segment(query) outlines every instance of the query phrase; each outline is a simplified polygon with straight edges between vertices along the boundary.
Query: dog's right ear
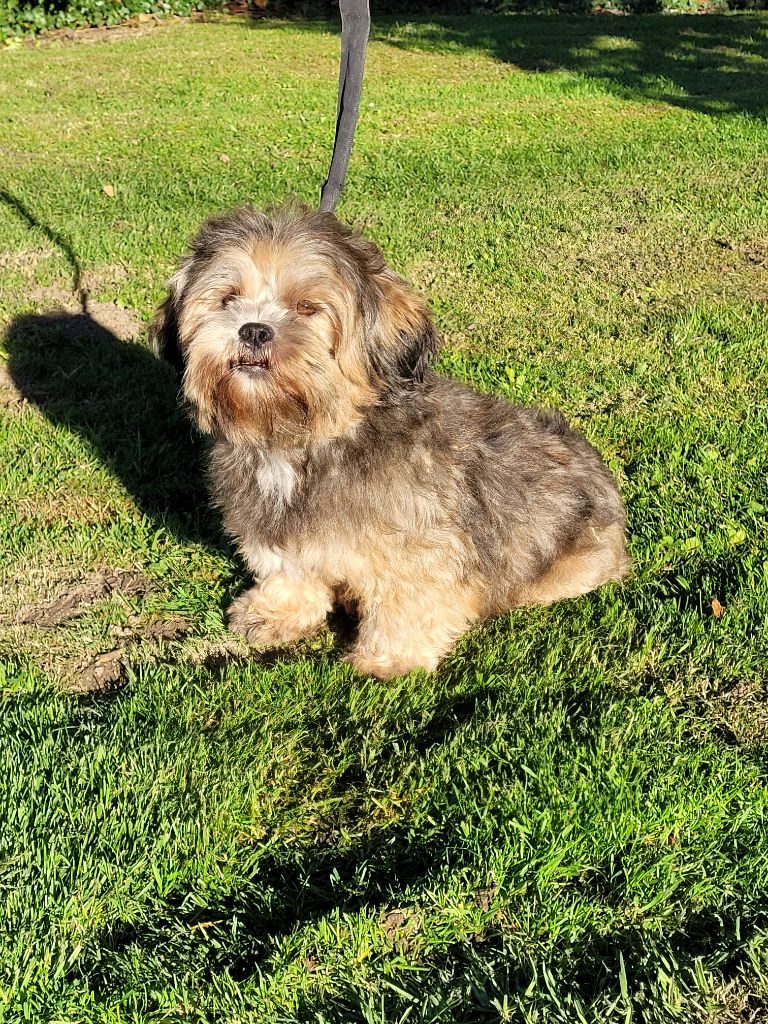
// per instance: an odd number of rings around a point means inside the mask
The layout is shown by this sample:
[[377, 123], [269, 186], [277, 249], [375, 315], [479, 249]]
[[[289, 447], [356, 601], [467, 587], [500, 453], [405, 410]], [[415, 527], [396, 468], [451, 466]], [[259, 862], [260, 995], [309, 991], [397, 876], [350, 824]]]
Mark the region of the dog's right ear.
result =
[[440, 337], [423, 300], [396, 274], [386, 270], [375, 276], [378, 298], [373, 326], [369, 333], [369, 349], [371, 362], [375, 372], [385, 386], [399, 388], [421, 383], [440, 347]]
[[179, 331], [178, 310], [182, 292], [187, 280], [186, 268], [182, 268], [173, 275], [168, 285], [168, 295], [159, 308], [149, 327], [149, 339], [152, 349], [159, 357], [173, 365], [179, 374], [185, 370]]

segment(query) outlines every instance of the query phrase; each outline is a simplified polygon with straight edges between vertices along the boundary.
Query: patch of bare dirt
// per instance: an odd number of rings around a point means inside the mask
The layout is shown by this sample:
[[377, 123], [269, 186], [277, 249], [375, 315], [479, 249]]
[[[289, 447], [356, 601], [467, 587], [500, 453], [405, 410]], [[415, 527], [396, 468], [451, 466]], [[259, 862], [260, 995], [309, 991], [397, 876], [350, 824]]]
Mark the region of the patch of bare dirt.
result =
[[412, 947], [421, 927], [421, 920], [418, 912], [411, 908], [392, 910], [384, 916], [381, 923], [388, 942], [402, 953], [408, 952]]
[[189, 645], [186, 655], [191, 664], [214, 671], [224, 670], [229, 664], [252, 660], [252, 654], [245, 640], [232, 634], [227, 634], [220, 639], [199, 638]]
[[[127, 682], [129, 665], [141, 663], [186, 659], [186, 648], [198, 644], [193, 635], [193, 620], [180, 614], [142, 610], [144, 595], [152, 592], [154, 586], [137, 567], [100, 569], [87, 575], [78, 575], [76, 567], [60, 568], [41, 564], [39, 568], [21, 567], [3, 580], [1, 593], [10, 598], [0, 610], [0, 649], [25, 651], [58, 686], [76, 695], [95, 694], [118, 690]], [[101, 613], [95, 617], [89, 615], [98, 607]]]
[[87, 310], [92, 319], [98, 324], [111, 332], [121, 341], [129, 341], [135, 339], [141, 331], [142, 325], [133, 312], [121, 307], [114, 303], [96, 302], [89, 302]]
[[8, 408], [22, 403], [26, 400], [15, 384], [6, 365], [0, 363], [0, 408]]
[[747, 262], [764, 269], [768, 269], [768, 241], [758, 240], [752, 243], [736, 244], [727, 239], [717, 238], [712, 240], [719, 248], [734, 252], [743, 257]]
[[191, 630], [191, 624], [189, 620], [179, 615], [171, 615], [167, 616], [153, 615], [148, 620], [132, 619], [127, 625], [112, 628], [115, 635], [145, 642], [170, 641], [177, 640], [187, 635]]
[[21, 272], [25, 274], [33, 270], [41, 263], [49, 259], [53, 254], [53, 250], [41, 248], [41, 249], [24, 250], [20, 252], [0, 254], [0, 269], [13, 269]]
[[756, 681], [746, 681], [739, 684], [729, 691], [716, 697], [712, 702], [713, 718], [728, 730], [739, 744], [749, 747], [762, 746], [768, 741], [768, 703], [762, 686]]
[[71, 291], [60, 286], [56, 285], [40, 286], [29, 293], [29, 297], [34, 303], [48, 304], [54, 309], [80, 310], [80, 306], [76, 301]]
[[65, 591], [52, 601], [46, 604], [30, 606], [20, 610], [15, 617], [16, 624], [46, 629], [51, 629], [84, 615], [94, 603], [105, 599], [116, 593], [126, 596], [145, 593], [149, 584], [141, 574], [126, 569], [100, 573], [87, 582], [76, 584], [72, 582]]
[[[29, 281], [33, 282], [39, 266], [53, 257], [53, 250], [41, 247], [8, 253], [0, 253], [0, 270], [13, 270]], [[128, 280], [129, 272], [127, 266], [118, 263], [104, 265], [83, 271], [79, 281], [79, 288], [87, 294], [96, 293], [106, 288], [113, 288]], [[74, 303], [79, 311], [80, 307], [77, 297], [70, 288], [57, 284], [44, 286], [37, 286], [29, 293], [29, 297], [37, 302], [53, 302], [59, 307], [70, 308]]]
[[248, 4], [229, 4], [222, 12], [210, 11], [193, 12], [189, 17], [170, 16], [165, 17], [148, 13], [141, 13], [119, 25], [87, 28], [51, 30], [25, 42], [27, 46], [51, 45], [56, 43], [73, 44], [85, 44], [116, 40], [128, 37], [135, 38], [145, 35], [159, 28], [201, 21], [209, 22], [222, 20], [228, 16], [239, 16], [248, 12]]
[[34, 302], [47, 306], [44, 315], [51, 316], [59, 315], [63, 312], [73, 315], [73, 328], [81, 328], [84, 322], [89, 320], [110, 332], [121, 341], [131, 341], [139, 335], [143, 325], [134, 312], [114, 303], [87, 300], [85, 312], [80, 302], [71, 292], [56, 285], [35, 289], [29, 296]]
[[177, 640], [188, 634], [191, 628], [190, 622], [181, 616], [172, 615], [167, 617], [154, 617], [145, 625], [137, 636], [146, 641], [171, 640]]
[[156, 652], [158, 643], [179, 641], [189, 633], [192, 623], [178, 615], [165, 616], [153, 616], [148, 621], [137, 618], [131, 620], [128, 625], [112, 627], [111, 633], [120, 638], [121, 646], [83, 659], [70, 655], [59, 661], [55, 666], [56, 673], [67, 691], [79, 695], [104, 693], [122, 688], [127, 680], [127, 669], [142, 646], [147, 645]]
[[85, 661], [65, 676], [65, 682], [68, 690], [73, 693], [82, 695], [109, 692], [120, 688], [125, 684], [126, 666], [125, 650], [116, 649], [111, 651], [99, 654]]
[[628, 301], [644, 310], [650, 303], [656, 311], [687, 309], [695, 299], [742, 303], [745, 299], [757, 302], [768, 300], [768, 276], [765, 271], [768, 259], [768, 247], [763, 239], [752, 239], [747, 242], [732, 242], [727, 239], [681, 237], [677, 231], [660, 232], [660, 225], [642, 217], [635, 222], [623, 219], [613, 224], [606, 222], [601, 230], [587, 237], [581, 232], [568, 230], [564, 225], [540, 255], [543, 269], [555, 279], [568, 267], [568, 273], [590, 290], [607, 284], [623, 294]]
[[44, 33], [34, 39], [28, 41], [27, 45], [49, 45], [57, 43], [72, 44], [79, 44], [109, 41], [130, 37], [134, 38], [145, 35], [159, 26], [161, 20], [149, 15], [144, 15], [118, 26], [52, 30]]
[[97, 292], [106, 287], [112, 287], [126, 281], [129, 276], [127, 268], [120, 264], [116, 264], [85, 271], [81, 278], [81, 286], [84, 291], [90, 293]]
[[498, 892], [497, 887], [491, 885], [491, 887], [477, 891], [474, 897], [474, 902], [479, 909], [486, 913], [490, 911], [493, 902]]

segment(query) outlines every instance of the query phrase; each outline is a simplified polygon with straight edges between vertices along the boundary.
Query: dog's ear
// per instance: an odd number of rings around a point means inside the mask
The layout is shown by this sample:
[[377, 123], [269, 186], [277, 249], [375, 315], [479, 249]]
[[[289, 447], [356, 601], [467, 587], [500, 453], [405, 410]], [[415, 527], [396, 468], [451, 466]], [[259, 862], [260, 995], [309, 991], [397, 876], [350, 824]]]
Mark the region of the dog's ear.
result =
[[183, 373], [184, 363], [179, 331], [178, 310], [182, 292], [187, 280], [186, 268], [181, 268], [170, 280], [168, 286], [168, 295], [159, 308], [149, 327], [149, 341], [154, 352], [165, 361], [169, 362], [179, 373]]
[[372, 335], [369, 342], [369, 350], [374, 370], [387, 386], [410, 385], [422, 382], [440, 347], [441, 339], [422, 300], [396, 274], [386, 271], [377, 277], [376, 284], [379, 293]]
[[397, 362], [397, 372], [402, 379], [417, 382], [422, 382], [428, 370], [439, 351], [441, 339], [430, 317], [426, 314], [421, 324], [415, 329], [401, 334], [402, 351]]
[[377, 382], [377, 389], [388, 391], [406, 388], [422, 381], [440, 346], [440, 338], [425, 304], [400, 277], [386, 268], [382, 253], [374, 243], [361, 237], [339, 222], [333, 214], [309, 213], [304, 218], [305, 225], [311, 227], [313, 240], [327, 243], [327, 250], [336, 263], [341, 279], [351, 287], [356, 299], [355, 309], [349, 311], [347, 334], [356, 341], [355, 359], [349, 359], [349, 350], [338, 354], [350, 375], [356, 375], [360, 367], [358, 359], [361, 347], [364, 360], [363, 374]]

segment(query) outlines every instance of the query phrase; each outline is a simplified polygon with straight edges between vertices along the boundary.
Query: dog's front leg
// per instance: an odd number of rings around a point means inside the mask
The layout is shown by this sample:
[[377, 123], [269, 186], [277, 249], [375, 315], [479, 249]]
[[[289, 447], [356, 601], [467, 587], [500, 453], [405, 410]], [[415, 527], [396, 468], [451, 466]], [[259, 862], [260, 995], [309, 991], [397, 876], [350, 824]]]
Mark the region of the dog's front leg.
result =
[[415, 593], [393, 592], [363, 609], [357, 641], [347, 660], [361, 673], [383, 678], [401, 675], [418, 668], [433, 671], [458, 638], [478, 616], [473, 595], [460, 591], [426, 586]]
[[280, 646], [297, 640], [315, 632], [325, 623], [327, 614], [332, 609], [332, 595], [329, 589], [318, 582], [281, 572], [269, 576], [237, 598], [228, 609], [228, 622], [229, 628], [243, 635], [252, 646], [262, 648]]

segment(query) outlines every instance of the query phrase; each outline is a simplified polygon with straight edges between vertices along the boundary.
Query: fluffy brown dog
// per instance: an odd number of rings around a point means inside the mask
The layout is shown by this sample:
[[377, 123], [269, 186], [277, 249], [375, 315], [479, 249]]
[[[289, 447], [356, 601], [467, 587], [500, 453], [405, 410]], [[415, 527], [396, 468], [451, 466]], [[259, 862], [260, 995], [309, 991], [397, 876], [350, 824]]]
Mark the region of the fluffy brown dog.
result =
[[199, 429], [213, 437], [209, 472], [214, 501], [257, 583], [230, 606], [229, 624], [256, 646], [282, 645], [319, 629], [336, 601], [355, 605], [361, 621], [350, 661], [362, 672], [386, 678], [419, 667], [432, 670], [471, 623], [518, 606], [574, 597], [624, 575], [628, 566], [621, 499], [597, 452], [558, 415], [519, 408], [436, 375], [428, 369], [440, 342], [425, 305], [399, 277], [386, 268], [379, 250], [328, 215], [292, 208], [265, 215], [248, 206], [209, 220], [195, 237], [152, 327], [156, 347], [183, 370], [183, 393]]

